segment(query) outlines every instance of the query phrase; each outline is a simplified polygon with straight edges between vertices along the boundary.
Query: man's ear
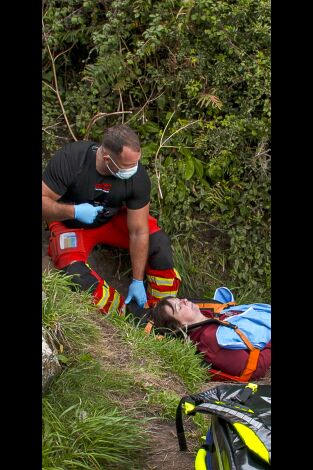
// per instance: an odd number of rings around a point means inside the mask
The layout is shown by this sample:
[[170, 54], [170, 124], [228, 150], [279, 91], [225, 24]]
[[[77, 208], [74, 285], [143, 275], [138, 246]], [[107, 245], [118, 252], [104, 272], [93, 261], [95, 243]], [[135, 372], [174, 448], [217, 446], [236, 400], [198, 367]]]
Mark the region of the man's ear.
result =
[[109, 163], [110, 159], [109, 154], [106, 154], [102, 155], [102, 158], [103, 160], [106, 164]]

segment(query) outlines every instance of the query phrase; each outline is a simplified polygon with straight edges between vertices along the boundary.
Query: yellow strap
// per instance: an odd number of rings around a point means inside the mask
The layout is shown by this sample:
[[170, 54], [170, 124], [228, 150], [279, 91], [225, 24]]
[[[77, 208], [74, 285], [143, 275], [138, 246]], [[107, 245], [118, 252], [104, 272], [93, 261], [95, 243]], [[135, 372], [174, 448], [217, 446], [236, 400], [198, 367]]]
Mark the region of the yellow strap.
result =
[[233, 423], [234, 427], [245, 444], [251, 451], [257, 454], [260, 458], [270, 464], [270, 458], [268, 449], [266, 447], [260, 439], [255, 433], [254, 431], [247, 426], [241, 423]]
[[257, 391], [258, 387], [258, 385], [253, 383], [249, 383], [244, 387], [246, 388], [250, 388], [254, 394]]
[[195, 460], [195, 470], [207, 470], [206, 462], [205, 461], [207, 452], [204, 448], [200, 448], [197, 453]]
[[184, 410], [184, 412], [186, 415], [194, 411], [195, 407], [196, 406], [192, 403], [187, 402], [183, 403], [182, 407]]

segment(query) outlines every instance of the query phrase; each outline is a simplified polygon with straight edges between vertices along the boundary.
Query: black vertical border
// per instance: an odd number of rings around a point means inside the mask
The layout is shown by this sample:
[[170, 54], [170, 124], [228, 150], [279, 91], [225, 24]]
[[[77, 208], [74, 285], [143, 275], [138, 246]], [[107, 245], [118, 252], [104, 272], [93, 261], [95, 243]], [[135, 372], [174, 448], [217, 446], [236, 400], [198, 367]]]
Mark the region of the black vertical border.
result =
[[1, 402], [4, 418], [2, 422], [2, 455], [10, 464], [3, 467], [41, 469], [41, 188], [41, 26], [42, 4], [39, 0], [28, 2], [4, 2], [1, 7], [1, 95], [1, 149], [0, 162], [1, 196], [0, 225], [1, 229], [2, 274], [0, 283], [2, 303], [1, 301], [1, 347], [2, 397]]

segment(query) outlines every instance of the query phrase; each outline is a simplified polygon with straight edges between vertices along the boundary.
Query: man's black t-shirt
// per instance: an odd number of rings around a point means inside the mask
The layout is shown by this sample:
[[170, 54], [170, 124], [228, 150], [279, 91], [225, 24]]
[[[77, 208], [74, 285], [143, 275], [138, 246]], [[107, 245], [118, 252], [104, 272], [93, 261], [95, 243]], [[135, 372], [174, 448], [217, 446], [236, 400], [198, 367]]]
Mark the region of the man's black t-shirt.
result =
[[88, 141], [77, 141], [66, 145], [58, 151], [48, 163], [43, 175], [43, 181], [50, 189], [61, 196], [58, 202], [79, 204], [87, 202], [94, 205], [105, 205], [104, 213], [100, 213], [92, 224], [85, 224], [76, 220], [67, 220], [62, 222], [69, 227], [77, 227], [95, 228], [105, 223], [124, 205], [130, 209], [138, 209], [144, 207], [150, 200], [151, 182], [145, 169], [139, 161], [137, 173], [130, 178], [124, 180], [111, 176], [101, 175], [96, 169], [96, 154], [99, 144]]

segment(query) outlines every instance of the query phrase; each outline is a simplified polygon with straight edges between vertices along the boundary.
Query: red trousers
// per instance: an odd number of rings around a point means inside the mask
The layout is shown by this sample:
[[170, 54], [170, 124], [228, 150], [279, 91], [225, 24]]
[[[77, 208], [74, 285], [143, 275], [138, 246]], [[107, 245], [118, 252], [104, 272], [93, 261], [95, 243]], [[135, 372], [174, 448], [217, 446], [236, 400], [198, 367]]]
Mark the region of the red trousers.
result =
[[[129, 249], [129, 237], [127, 223], [126, 209], [122, 209], [110, 221], [100, 227], [87, 229], [72, 229], [67, 227], [61, 222], [53, 222], [49, 224], [50, 236], [48, 251], [56, 268], [74, 276], [73, 280], [82, 290], [90, 289], [94, 297], [95, 303], [104, 314], [115, 310], [121, 314], [124, 310], [124, 297], [122, 296], [93, 270], [86, 263], [89, 255], [96, 244], [103, 244], [126, 249]], [[173, 265], [171, 249], [169, 239], [157, 224], [156, 219], [149, 215], [149, 227], [150, 237], [148, 262], [146, 267], [148, 304], [152, 305], [167, 295], [176, 296], [180, 285], [180, 277]]]

